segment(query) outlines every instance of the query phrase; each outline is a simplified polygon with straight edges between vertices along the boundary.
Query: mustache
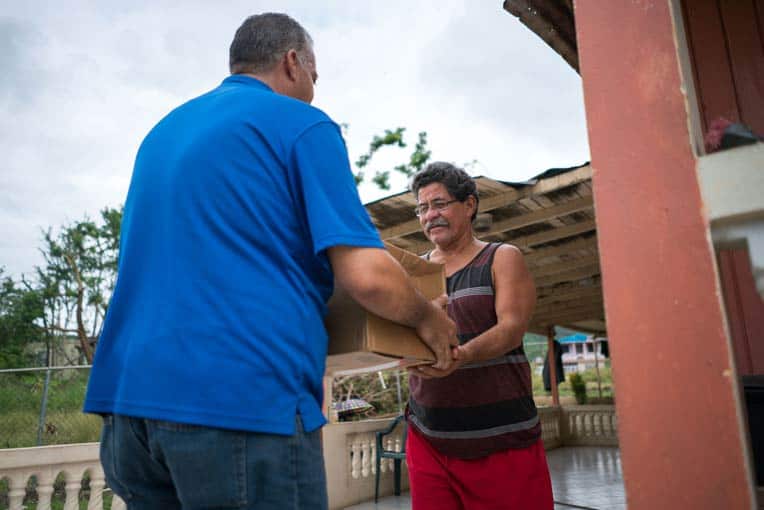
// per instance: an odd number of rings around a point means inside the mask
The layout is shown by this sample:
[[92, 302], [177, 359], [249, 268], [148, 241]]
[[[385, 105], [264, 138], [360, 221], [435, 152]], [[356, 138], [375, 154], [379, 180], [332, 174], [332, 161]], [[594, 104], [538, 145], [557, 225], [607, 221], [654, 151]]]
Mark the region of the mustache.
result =
[[437, 227], [447, 227], [450, 225], [449, 224], [445, 219], [441, 217], [442, 218], [437, 218], [431, 222], [425, 225], [425, 229], [429, 232], [432, 228]]

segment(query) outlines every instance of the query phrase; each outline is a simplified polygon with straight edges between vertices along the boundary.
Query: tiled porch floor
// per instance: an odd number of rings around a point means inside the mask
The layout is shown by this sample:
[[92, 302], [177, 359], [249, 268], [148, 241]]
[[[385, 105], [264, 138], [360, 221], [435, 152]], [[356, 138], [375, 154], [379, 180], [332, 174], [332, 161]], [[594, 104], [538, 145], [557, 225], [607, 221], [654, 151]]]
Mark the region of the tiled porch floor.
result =
[[[547, 451], [547, 457], [552, 479], [555, 504], [555, 510], [569, 510], [573, 508], [600, 510], [626, 510], [626, 504], [619, 450], [615, 447], [566, 447]], [[376, 506], [373, 501], [349, 507], [345, 510], [409, 510], [411, 504], [410, 497], [407, 492], [399, 497], [382, 498]]]

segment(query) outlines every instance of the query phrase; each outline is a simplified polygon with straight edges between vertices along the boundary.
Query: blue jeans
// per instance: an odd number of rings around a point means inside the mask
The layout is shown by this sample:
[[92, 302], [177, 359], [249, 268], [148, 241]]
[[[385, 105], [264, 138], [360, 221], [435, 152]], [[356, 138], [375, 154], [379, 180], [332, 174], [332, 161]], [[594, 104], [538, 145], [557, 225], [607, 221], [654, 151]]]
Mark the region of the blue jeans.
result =
[[101, 442], [101, 459], [108, 486], [125, 501], [129, 510], [214, 509], [265, 509], [325, 510], [328, 506], [320, 430], [305, 433], [298, 415], [296, 435], [288, 436], [219, 429], [117, 415], [106, 415], [104, 419]]

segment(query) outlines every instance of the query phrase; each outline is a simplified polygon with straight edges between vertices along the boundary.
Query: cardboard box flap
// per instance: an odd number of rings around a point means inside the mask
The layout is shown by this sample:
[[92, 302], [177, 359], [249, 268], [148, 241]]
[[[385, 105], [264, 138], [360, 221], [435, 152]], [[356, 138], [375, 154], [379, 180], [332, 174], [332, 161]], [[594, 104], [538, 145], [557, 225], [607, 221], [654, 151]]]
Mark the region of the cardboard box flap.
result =
[[386, 241], [385, 246], [388, 251], [404, 268], [411, 276], [420, 276], [441, 273], [443, 269], [441, 264], [434, 263], [426, 260], [415, 254], [404, 250]]
[[400, 263], [409, 275], [413, 284], [427, 299], [432, 300], [446, 292], [445, 283], [445, 271], [443, 265], [429, 261], [386, 242], [385, 245], [390, 254]]

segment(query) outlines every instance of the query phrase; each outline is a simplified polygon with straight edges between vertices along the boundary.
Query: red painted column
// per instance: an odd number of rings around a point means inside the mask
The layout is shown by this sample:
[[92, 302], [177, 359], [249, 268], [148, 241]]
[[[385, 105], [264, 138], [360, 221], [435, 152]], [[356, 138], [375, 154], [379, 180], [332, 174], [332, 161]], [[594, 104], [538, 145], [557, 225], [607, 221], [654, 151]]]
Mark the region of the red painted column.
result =
[[594, 193], [605, 302], [615, 384], [618, 389], [617, 410], [622, 462], [629, 510], [751, 508], [754, 497], [738, 393], [707, 224], [704, 219], [675, 46], [669, 0], [637, 0], [623, 1], [575, 0], [575, 15], [592, 161]]

